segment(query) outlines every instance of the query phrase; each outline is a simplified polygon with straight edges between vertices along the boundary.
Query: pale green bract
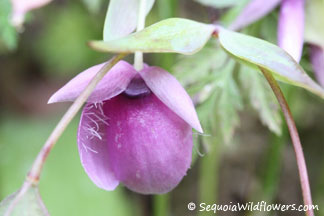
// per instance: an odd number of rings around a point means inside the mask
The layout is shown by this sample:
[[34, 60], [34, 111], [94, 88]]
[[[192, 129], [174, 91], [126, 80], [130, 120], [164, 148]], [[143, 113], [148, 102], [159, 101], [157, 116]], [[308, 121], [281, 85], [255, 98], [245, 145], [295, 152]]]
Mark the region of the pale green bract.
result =
[[[122, 37], [126, 36], [131, 33], [135, 30], [137, 25], [140, 0], [110, 0], [105, 20], [103, 35], [104, 41], [114, 40]], [[154, 4], [155, 0], [146, 0], [146, 15], [148, 14]]]
[[249, 36], [239, 33], [227, 30], [221, 27], [218, 27], [218, 35], [221, 46], [229, 53], [243, 62], [252, 65], [258, 66], [272, 72], [276, 79], [287, 83], [304, 88], [317, 95], [324, 98], [324, 89], [321, 87], [309, 77], [300, 65], [286, 52], [277, 46], [263, 40]]
[[[11, 213], [10, 216], [49, 216], [49, 214], [43, 202], [40, 197], [38, 189], [36, 186], [31, 186], [27, 191], [16, 204]], [[5, 215], [6, 212], [11, 203], [15, 198], [18, 193], [19, 192], [17, 192], [9, 196], [3, 200], [0, 204], [0, 214], [1, 216]]]
[[138, 51], [146, 53], [170, 53], [192, 54], [198, 52], [206, 43], [210, 38], [212, 34], [215, 30], [215, 26], [209, 24], [205, 24], [181, 18], [171, 18], [159, 22], [148, 27], [143, 30], [119, 39], [107, 41], [91, 41], [90, 46], [98, 51], [118, 53], [133, 53]]

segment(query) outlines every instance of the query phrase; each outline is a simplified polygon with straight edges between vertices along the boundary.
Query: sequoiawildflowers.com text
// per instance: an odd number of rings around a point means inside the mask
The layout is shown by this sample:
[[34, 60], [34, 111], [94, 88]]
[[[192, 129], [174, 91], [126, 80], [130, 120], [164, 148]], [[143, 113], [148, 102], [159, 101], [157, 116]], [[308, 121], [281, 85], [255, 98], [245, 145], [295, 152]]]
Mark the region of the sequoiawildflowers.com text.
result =
[[[198, 209], [196, 210], [201, 211], [212, 212], [216, 213], [218, 211], [225, 211], [223, 212], [230, 211], [234, 212], [245, 211], [258, 211], [262, 212], [279, 211], [300, 211], [298, 212], [306, 211], [310, 210], [310, 209], [319, 211], [319, 209], [318, 205], [309, 205], [287, 204], [268, 204], [264, 200], [259, 202], [238, 203], [234, 203], [230, 202], [229, 204], [212, 204], [200, 203]], [[192, 202], [191, 201], [188, 205], [188, 209], [192, 211], [196, 209], [196, 204]]]

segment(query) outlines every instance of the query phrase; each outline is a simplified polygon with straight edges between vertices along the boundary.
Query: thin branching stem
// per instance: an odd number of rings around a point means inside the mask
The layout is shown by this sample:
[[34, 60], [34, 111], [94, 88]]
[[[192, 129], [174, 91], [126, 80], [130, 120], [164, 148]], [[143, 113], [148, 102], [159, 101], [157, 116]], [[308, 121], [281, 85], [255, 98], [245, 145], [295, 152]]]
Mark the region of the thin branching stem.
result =
[[312, 208], [312, 200], [311, 193], [306, 164], [300, 140], [296, 126], [288, 105], [282, 92], [277, 82], [273, 77], [271, 73], [265, 69], [260, 67], [260, 69], [270, 85], [279, 103], [284, 115], [288, 128], [292, 141], [295, 152], [297, 163], [302, 192], [304, 204], [307, 205], [309, 210], [305, 212], [307, 216], [314, 216], [314, 212]]
[[109, 70], [119, 61], [128, 54], [119, 54], [114, 57], [104, 65], [74, 102], [67, 111], [57, 125], [50, 135], [37, 156], [27, 176], [27, 178], [13, 201], [12, 201], [5, 214], [5, 216], [9, 216], [12, 212], [15, 206], [22, 197], [28, 190], [32, 186], [38, 185], [39, 180], [42, 169], [45, 162], [50, 152], [54, 146], [69, 124], [81, 108], [93, 91], [96, 86]]

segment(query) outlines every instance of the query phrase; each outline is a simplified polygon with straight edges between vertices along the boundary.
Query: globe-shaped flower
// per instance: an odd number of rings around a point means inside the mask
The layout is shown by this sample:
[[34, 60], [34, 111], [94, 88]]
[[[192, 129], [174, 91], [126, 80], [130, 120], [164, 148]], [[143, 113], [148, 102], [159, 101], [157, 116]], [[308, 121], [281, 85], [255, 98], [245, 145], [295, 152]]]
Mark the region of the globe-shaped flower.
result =
[[[78, 146], [82, 165], [91, 179], [97, 186], [106, 190], [114, 190], [120, 182], [130, 189], [139, 193], [148, 194], [165, 193], [173, 189], [183, 178], [190, 166], [192, 149], [192, 127], [201, 133], [202, 131], [197, 115], [190, 97], [179, 83], [172, 75], [160, 68], [146, 66], [143, 70], [138, 72], [127, 62], [121, 61], [111, 69], [111, 70], [96, 87], [83, 110], [78, 131]], [[50, 98], [49, 103], [64, 101], [73, 101], [80, 93], [103, 65], [97, 65], [83, 72], [70, 81]]]

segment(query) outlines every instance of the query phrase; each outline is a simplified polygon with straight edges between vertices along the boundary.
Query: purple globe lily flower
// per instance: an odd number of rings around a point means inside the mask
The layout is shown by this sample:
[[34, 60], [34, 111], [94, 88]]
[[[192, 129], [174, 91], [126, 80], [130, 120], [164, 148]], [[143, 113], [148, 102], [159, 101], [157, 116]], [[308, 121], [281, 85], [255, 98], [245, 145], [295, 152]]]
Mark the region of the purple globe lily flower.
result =
[[[170, 74], [161, 68], [145, 66], [143, 70], [137, 72], [131, 65], [124, 61], [120, 61], [105, 76], [93, 92], [83, 110], [79, 126], [77, 142], [82, 165], [90, 178], [98, 187], [107, 190], [114, 190], [120, 182], [133, 191], [144, 194], [157, 194], [169, 192], [182, 180], [190, 166], [193, 143], [192, 142], [192, 127], [201, 133], [202, 131], [194, 106], [189, 96], [177, 80]], [[68, 101], [73, 101], [80, 93], [103, 65], [101, 64], [90, 68], [81, 73], [65, 85], [50, 98], [49, 103]]]

